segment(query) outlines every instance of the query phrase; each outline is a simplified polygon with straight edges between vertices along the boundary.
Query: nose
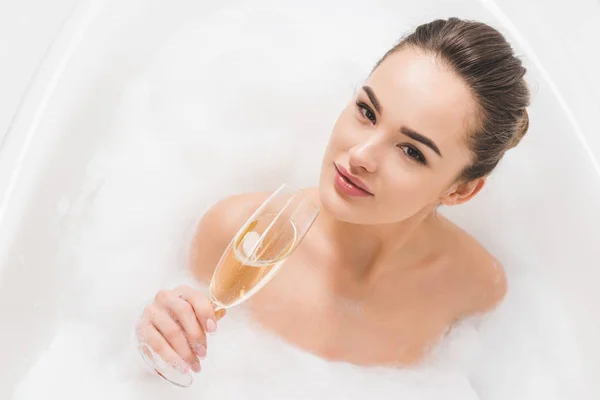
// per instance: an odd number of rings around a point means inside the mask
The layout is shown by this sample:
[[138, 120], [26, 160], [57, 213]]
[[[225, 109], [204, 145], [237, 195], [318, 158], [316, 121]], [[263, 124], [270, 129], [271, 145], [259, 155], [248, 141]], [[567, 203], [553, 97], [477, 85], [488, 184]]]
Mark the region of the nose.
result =
[[350, 172], [353, 173], [367, 172], [371, 173], [377, 171], [379, 157], [377, 148], [379, 147], [374, 140], [367, 140], [357, 144], [350, 149], [349, 154], [349, 162]]

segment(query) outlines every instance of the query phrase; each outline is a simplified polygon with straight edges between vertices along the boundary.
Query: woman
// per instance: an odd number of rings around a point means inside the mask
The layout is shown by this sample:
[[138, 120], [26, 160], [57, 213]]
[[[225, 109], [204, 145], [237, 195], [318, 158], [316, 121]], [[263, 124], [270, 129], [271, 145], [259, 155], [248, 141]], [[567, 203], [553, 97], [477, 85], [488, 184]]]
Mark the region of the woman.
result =
[[[503, 299], [507, 286], [502, 265], [470, 236], [437, 213], [438, 206], [462, 204], [475, 196], [483, 187], [488, 176], [506, 152], [520, 141], [528, 129], [529, 92], [523, 78], [526, 70], [501, 34], [485, 24], [451, 18], [422, 25], [385, 54], [336, 122], [323, 160], [319, 187], [304, 190], [322, 209], [317, 221], [276, 278], [249, 301], [251, 317], [292, 344], [325, 358], [365, 365], [407, 365], [421, 361], [429, 349], [456, 322], [466, 316], [490, 311]], [[164, 359], [197, 372], [207, 352], [206, 334], [216, 331], [218, 318], [204, 293], [186, 286], [160, 292], [146, 309], [137, 333]], [[214, 205], [201, 219], [195, 236], [192, 268], [197, 277], [208, 284], [220, 255], [243, 223], [270, 193], [252, 193], [227, 198]]]

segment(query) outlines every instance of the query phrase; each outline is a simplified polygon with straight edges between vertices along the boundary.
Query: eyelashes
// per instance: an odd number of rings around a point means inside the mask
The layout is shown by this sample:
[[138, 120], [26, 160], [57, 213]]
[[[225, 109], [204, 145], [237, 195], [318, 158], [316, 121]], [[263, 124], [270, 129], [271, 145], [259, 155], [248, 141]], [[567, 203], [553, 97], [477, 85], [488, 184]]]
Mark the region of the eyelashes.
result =
[[425, 158], [421, 152], [415, 147], [411, 145], [407, 144], [402, 144], [404, 145], [398, 145], [399, 148], [409, 157], [413, 159], [417, 162], [426, 166], [427, 162]]
[[373, 111], [368, 105], [363, 102], [357, 100], [356, 105], [358, 109], [358, 110], [364, 118], [370, 121], [373, 125], [377, 122], [376, 115]]
[[[414, 146], [410, 144], [401, 144], [397, 147], [402, 150], [403, 154], [411, 159], [411, 160], [423, 165], [427, 165], [427, 161], [423, 154]], [[357, 109], [360, 114], [362, 119], [369, 121], [374, 126], [377, 122], [377, 117], [375, 113], [370, 106], [365, 103], [361, 101], [357, 101], [356, 104]]]

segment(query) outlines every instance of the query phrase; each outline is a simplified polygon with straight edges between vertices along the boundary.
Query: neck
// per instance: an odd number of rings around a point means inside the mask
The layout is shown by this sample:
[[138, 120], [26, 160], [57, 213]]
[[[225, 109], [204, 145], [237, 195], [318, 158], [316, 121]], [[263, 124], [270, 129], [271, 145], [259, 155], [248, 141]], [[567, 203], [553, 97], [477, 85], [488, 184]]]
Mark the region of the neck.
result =
[[352, 224], [336, 220], [329, 215], [325, 214], [323, 219], [325, 226], [335, 246], [334, 250], [339, 262], [334, 263], [339, 266], [333, 272], [340, 277], [352, 280], [354, 283], [368, 285], [380, 279], [392, 271], [396, 271], [404, 265], [403, 261], [408, 261], [415, 258], [415, 253], [419, 253], [425, 238], [425, 225], [435, 216], [435, 210], [428, 209], [422, 211], [407, 219], [399, 222], [389, 224], [369, 225]]

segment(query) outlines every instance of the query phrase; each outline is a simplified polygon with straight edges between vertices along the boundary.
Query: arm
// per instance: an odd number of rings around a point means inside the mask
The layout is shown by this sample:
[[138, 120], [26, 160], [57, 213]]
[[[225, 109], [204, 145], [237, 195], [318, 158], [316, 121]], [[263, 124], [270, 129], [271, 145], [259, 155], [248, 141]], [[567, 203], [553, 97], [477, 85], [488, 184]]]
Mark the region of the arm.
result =
[[479, 275], [476, 280], [477, 284], [474, 289], [469, 303], [468, 314], [477, 314], [486, 313], [496, 308], [503, 300], [507, 292], [507, 281], [503, 266], [494, 258], [490, 256], [482, 258], [479, 270]]

